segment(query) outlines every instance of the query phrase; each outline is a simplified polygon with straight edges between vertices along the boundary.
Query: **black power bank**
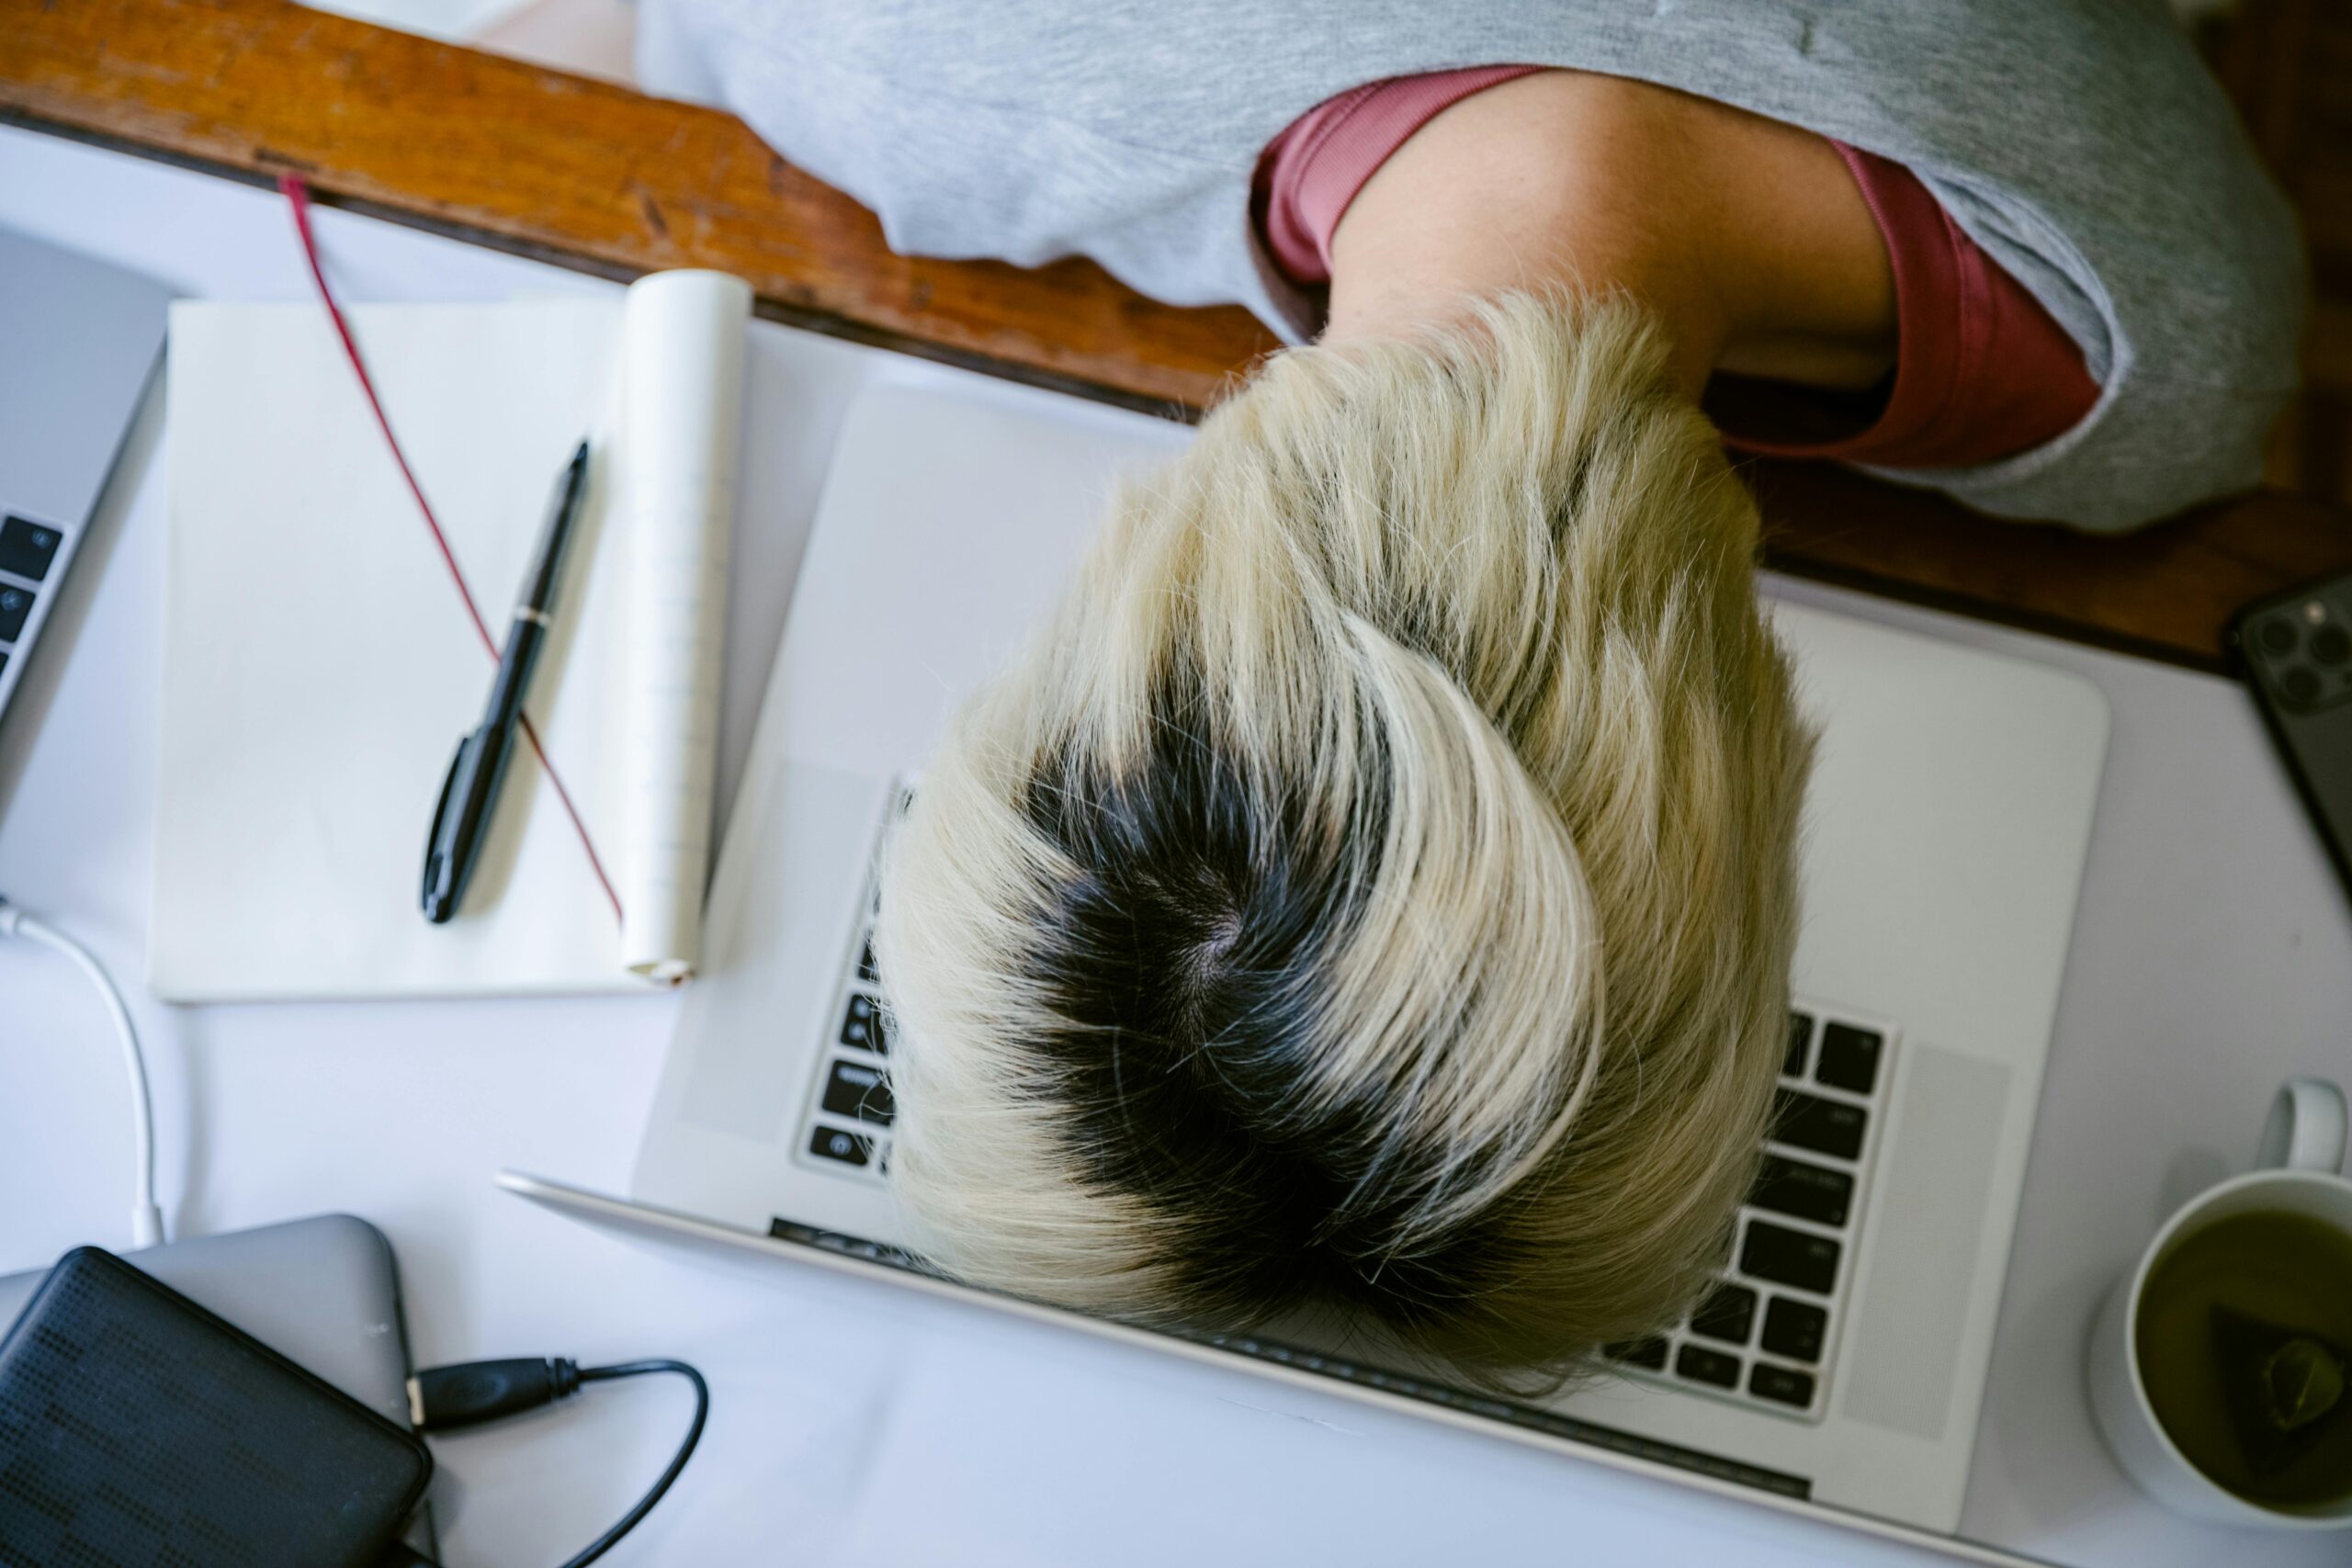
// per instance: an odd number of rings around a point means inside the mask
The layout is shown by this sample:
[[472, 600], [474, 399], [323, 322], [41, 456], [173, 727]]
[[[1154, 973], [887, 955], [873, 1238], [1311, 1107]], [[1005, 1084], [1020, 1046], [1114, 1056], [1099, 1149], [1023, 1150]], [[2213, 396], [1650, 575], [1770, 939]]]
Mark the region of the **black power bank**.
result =
[[69, 1252], [46, 1278], [0, 1346], [0, 1564], [86, 1564], [90, 1568], [365, 1568], [377, 1562], [423, 1494], [432, 1470], [429, 1454], [418, 1438], [138, 1269], [96, 1247]]

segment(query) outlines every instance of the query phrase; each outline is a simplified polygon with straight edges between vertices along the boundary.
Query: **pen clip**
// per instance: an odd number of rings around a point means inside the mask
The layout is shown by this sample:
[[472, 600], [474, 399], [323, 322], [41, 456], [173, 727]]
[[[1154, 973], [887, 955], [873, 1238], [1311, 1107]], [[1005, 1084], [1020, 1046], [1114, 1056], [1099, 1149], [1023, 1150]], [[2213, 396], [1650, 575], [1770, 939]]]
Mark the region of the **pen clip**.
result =
[[445, 840], [444, 831], [457, 781], [476, 735], [469, 731], [458, 744], [435, 807], [424, 856], [420, 899], [427, 919], [438, 924], [449, 918], [447, 913], [435, 914], [436, 900], [441, 897], [442, 870], [455, 847]]

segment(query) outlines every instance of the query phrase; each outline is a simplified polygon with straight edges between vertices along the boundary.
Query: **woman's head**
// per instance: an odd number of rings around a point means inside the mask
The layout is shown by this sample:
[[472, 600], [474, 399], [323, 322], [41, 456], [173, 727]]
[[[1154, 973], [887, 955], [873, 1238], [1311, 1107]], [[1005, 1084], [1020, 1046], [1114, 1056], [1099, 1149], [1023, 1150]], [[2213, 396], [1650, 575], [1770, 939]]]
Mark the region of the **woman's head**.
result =
[[930, 766], [886, 857], [878, 954], [897, 1021], [892, 1073], [900, 1114], [891, 1178], [921, 1247], [972, 1281], [1094, 1312], [1200, 1326], [1238, 1326], [1310, 1304], [1359, 1311], [1476, 1372], [1556, 1367], [1666, 1319], [1697, 1290], [1748, 1180], [1781, 1043], [1794, 910], [1793, 837], [1808, 744], [1750, 581], [1757, 515], [1701, 413], [1672, 389], [1657, 338], [1626, 303], [1510, 298], [1442, 336], [1286, 353], [1213, 416], [1178, 463], [1131, 488], [1028, 655], [971, 704]]

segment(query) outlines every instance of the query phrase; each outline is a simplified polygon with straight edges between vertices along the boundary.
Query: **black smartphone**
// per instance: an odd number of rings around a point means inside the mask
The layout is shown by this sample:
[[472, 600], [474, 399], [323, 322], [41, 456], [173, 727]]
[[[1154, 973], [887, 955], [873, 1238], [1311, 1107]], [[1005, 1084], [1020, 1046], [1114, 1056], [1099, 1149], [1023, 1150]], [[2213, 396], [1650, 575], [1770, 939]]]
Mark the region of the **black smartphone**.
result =
[[2347, 891], [2352, 894], [2352, 571], [2256, 602], [2243, 608], [2230, 625], [2228, 637], [2234, 659], [2250, 687]]

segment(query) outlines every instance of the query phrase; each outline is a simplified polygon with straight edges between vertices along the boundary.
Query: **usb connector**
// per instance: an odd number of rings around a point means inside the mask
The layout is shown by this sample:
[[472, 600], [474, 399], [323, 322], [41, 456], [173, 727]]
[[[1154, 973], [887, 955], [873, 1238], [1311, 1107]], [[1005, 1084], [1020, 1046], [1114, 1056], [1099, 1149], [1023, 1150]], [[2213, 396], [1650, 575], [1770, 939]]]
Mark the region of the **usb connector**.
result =
[[450, 1431], [542, 1407], [576, 1393], [582, 1382], [578, 1366], [570, 1359], [523, 1358], [467, 1362], [428, 1369], [408, 1379], [407, 1388], [412, 1425], [421, 1433]]
[[[673, 1359], [652, 1359], [583, 1369], [570, 1359], [525, 1358], [461, 1363], [428, 1369], [413, 1376], [407, 1383], [412, 1424], [421, 1433], [448, 1432], [539, 1408], [575, 1393], [584, 1384], [665, 1372], [684, 1378], [693, 1389], [694, 1411], [686, 1433], [673, 1459], [652, 1486], [616, 1525], [565, 1562], [561, 1568], [587, 1568], [639, 1522], [669, 1489], [695, 1449], [707, 1421], [709, 1399], [707, 1382], [692, 1365]], [[427, 1560], [397, 1546], [372, 1568], [434, 1568]]]

